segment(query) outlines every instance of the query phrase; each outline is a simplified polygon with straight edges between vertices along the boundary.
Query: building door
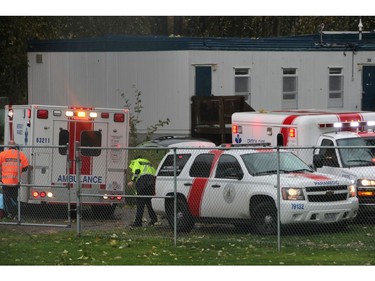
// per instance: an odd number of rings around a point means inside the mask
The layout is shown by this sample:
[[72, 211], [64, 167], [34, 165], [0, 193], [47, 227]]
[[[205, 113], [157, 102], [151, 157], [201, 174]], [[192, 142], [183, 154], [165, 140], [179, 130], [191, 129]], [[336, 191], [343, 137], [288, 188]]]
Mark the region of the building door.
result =
[[363, 66], [362, 88], [362, 110], [369, 111], [375, 111], [375, 66]]
[[196, 66], [195, 69], [195, 95], [198, 96], [211, 96], [212, 87], [212, 83], [211, 78], [212, 80], [212, 75], [211, 66]]

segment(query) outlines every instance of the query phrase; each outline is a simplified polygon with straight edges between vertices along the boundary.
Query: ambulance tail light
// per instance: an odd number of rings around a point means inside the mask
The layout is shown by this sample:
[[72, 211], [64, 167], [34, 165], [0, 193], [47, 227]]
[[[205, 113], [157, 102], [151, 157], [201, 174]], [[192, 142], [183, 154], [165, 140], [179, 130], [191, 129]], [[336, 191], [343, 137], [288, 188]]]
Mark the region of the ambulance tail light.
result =
[[48, 198], [52, 198], [54, 196], [52, 192], [48, 191], [38, 191], [34, 190], [36, 191], [32, 191], [32, 197], [35, 199], [42, 199], [47, 197]]
[[115, 113], [114, 116], [114, 122], [118, 122], [123, 123], [125, 121], [125, 117], [124, 113]]
[[109, 113], [107, 112], [102, 112], [101, 114], [101, 118], [106, 119], [110, 118], [109, 117]]
[[104, 194], [103, 197], [104, 200], [108, 200], [108, 199], [112, 200], [116, 200], [120, 201], [122, 200], [122, 196], [119, 195], [115, 196], [117, 195], [112, 195]]
[[294, 128], [290, 128], [289, 131], [289, 137], [291, 138], [295, 138], [296, 136], [296, 129]]
[[48, 119], [48, 110], [40, 109], [38, 110], [37, 111], [37, 118], [40, 119]]
[[232, 125], [232, 133], [235, 134], [241, 134], [242, 132], [242, 126], [237, 125], [233, 124], [235, 125]]

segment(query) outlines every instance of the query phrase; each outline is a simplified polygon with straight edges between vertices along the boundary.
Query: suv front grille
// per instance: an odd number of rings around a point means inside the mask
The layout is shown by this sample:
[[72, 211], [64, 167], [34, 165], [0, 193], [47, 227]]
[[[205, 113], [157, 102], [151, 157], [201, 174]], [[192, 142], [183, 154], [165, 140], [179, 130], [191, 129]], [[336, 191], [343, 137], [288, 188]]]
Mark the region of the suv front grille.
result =
[[348, 187], [345, 185], [342, 185], [338, 186], [321, 186], [307, 187], [306, 190], [307, 194], [307, 198], [309, 202], [326, 202], [345, 201], [348, 197]]

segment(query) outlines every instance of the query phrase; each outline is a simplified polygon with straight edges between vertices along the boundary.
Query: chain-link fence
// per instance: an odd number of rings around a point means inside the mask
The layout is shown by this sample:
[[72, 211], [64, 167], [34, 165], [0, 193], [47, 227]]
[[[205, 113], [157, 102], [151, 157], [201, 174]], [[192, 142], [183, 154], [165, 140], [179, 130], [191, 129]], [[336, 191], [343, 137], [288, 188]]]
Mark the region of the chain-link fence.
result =
[[[67, 182], [57, 175], [64, 175], [64, 178], [69, 178], [69, 159], [67, 153], [61, 154], [61, 150], [68, 151], [66, 146], [59, 147], [47, 146], [1, 146], [3, 152], [0, 157], [2, 173], [1, 191], [3, 196], [3, 211], [1, 214], [2, 219], [0, 224], [60, 227], [65, 228], [71, 227], [72, 210], [71, 208], [76, 199], [75, 193], [72, 189], [72, 185], [68, 185]], [[27, 163], [21, 159], [27, 158]], [[5, 155], [8, 150], [10, 154]], [[18, 169], [22, 173], [17, 173]]]
[[[76, 230], [79, 235], [96, 235], [112, 236], [124, 235], [129, 239], [147, 237], [173, 240], [176, 244], [181, 239], [202, 235], [215, 237], [215, 239], [237, 239], [250, 238], [253, 243], [271, 244], [278, 248], [285, 247], [318, 247], [351, 248], [358, 250], [375, 246], [372, 241], [375, 234], [374, 218], [375, 194], [374, 164], [371, 157], [366, 163], [363, 158], [361, 149], [371, 150], [371, 147], [350, 147], [333, 149], [329, 147], [286, 148], [254, 147], [180, 148], [147, 148], [77, 147], [75, 152], [66, 147], [20, 147], [29, 158], [30, 169], [22, 174], [15, 218], [2, 218], [0, 224], [28, 225], [54, 227], [62, 226]], [[149, 195], [139, 194], [130, 186], [131, 172], [128, 168], [129, 161], [140, 156], [150, 160], [158, 170], [152, 182], [153, 190]], [[151, 200], [153, 210], [157, 215], [157, 222], [149, 225], [152, 220], [145, 206], [142, 226], [134, 226], [138, 200]], [[351, 159], [340, 157], [344, 152], [351, 155]], [[311, 159], [311, 163], [306, 163], [300, 159]], [[342, 159], [346, 159], [346, 163], [341, 163]]]

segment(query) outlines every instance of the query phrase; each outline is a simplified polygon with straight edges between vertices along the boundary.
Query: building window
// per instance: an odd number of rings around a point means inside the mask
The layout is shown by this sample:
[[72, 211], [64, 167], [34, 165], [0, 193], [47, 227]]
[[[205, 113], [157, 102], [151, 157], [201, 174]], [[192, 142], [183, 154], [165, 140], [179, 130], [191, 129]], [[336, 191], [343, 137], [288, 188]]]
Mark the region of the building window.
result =
[[297, 109], [298, 107], [298, 82], [297, 69], [295, 68], [284, 68], [283, 70], [282, 101], [282, 108], [285, 109]]
[[332, 108], [339, 107], [343, 107], [343, 92], [344, 78], [342, 68], [338, 68], [336, 67], [334, 68], [329, 68], [329, 92], [328, 107]]
[[235, 68], [235, 95], [244, 95], [248, 100], [250, 103], [250, 95], [251, 93], [250, 88], [251, 82], [250, 73], [250, 69], [248, 68]]

